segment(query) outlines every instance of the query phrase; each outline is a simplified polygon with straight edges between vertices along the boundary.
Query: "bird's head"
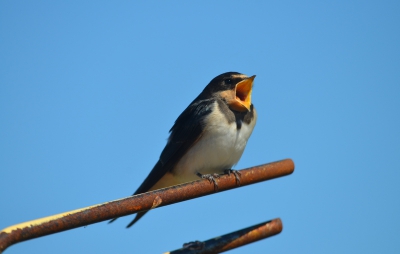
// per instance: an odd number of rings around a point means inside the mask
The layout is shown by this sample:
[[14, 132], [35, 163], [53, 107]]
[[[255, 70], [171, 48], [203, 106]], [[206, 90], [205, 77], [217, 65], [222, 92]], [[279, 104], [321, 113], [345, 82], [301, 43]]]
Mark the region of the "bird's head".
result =
[[251, 98], [253, 83], [255, 75], [249, 77], [243, 74], [236, 72], [228, 72], [220, 75], [214, 78], [207, 86], [204, 90], [210, 93], [214, 96], [218, 96], [227, 103], [228, 106], [233, 110], [241, 112], [250, 111], [250, 107], [252, 103]]

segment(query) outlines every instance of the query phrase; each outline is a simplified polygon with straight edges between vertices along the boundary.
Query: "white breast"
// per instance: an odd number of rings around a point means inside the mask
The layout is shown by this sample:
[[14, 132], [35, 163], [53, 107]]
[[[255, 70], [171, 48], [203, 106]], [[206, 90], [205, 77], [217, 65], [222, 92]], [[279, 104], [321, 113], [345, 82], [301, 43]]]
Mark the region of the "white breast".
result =
[[226, 118], [220, 111], [217, 103], [214, 103], [213, 113], [208, 116], [207, 122], [216, 124], [207, 126], [201, 139], [183, 156], [174, 169], [174, 178], [180, 182], [192, 181], [198, 179], [197, 172], [202, 174], [217, 173], [222, 173], [224, 169], [229, 169], [238, 162], [242, 154], [255, 125], [256, 119], [256, 113], [253, 120], [250, 124], [243, 123], [239, 131], [235, 122], [229, 124]]

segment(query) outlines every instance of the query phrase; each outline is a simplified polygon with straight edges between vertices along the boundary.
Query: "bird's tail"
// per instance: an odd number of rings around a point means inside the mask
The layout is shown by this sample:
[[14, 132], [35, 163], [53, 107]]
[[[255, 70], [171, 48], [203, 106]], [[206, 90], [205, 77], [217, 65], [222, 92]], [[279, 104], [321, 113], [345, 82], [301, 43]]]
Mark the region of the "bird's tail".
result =
[[113, 222], [119, 218], [118, 216], [117, 218], [115, 218], [111, 220], [108, 222], [109, 224]]
[[[128, 224], [126, 228], [129, 228], [134, 224], [142, 217], [148, 212], [146, 210], [145, 212], [141, 212], [137, 213], [134, 219]], [[108, 223], [111, 223], [118, 219], [120, 217], [116, 217], [118, 218], [115, 218], [109, 221]]]
[[134, 224], [142, 217], [148, 212], [146, 210], [145, 212], [141, 212], [137, 213], [135, 217], [126, 227], [127, 228], [129, 228]]
[[[133, 195], [137, 195], [140, 194], [153, 190], [152, 187], [164, 176], [167, 171], [168, 170], [164, 168], [163, 163], [159, 160], [156, 164], [153, 169], [144, 181], [140, 186], [135, 192]], [[127, 227], [128, 228], [132, 226], [135, 223], [149, 211], [143, 211], [145, 212], [140, 212], [136, 214], [136, 216], [131, 223], [128, 224]], [[118, 217], [109, 221], [108, 223], [111, 223], [115, 221]]]

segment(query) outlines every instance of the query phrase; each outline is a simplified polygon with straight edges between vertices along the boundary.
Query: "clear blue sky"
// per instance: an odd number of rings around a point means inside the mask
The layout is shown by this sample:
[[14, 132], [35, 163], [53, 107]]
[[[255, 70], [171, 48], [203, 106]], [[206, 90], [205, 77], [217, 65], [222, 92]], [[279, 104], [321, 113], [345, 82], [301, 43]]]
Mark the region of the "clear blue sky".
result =
[[122, 218], [110, 226], [104, 222], [25, 242], [11, 247], [5, 253], [159, 253], [179, 248], [183, 243], [194, 240], [204, 240], [277, 217], [283, 220], [284, 229], [281, 235], [234, 250], [230, 253], [399, 253], [400, 203], [400, 1], [333, 1], [329, 3], [318, 1], [244, 1], [158, 2], [60, 1], [0, 1], [0, 8], [0, 229], [14, 224], [127, 196], [137, 188], [156, 162], [168, 136], [168, 131], [176, 118], [214, 76], [227, 71], [236, 71], [256, 76], [253, 101], [258, 111], [258, 122], [237, 169], [292, 157], [296, 165], [294, 175], [154, 210], [128, 231], [125, 227], [132, 217]]

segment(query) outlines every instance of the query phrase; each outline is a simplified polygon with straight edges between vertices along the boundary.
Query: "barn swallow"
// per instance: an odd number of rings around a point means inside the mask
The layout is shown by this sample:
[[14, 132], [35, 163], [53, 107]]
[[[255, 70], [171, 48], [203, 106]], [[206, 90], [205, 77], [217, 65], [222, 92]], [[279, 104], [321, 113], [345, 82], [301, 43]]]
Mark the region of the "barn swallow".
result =
[[[170, 130], [170, 135], [166, 145], [162, 152], [158, 161], [147, 177], [133, 195], [196, 180], [200, 177], [216, 181], [212, 178], [218, 174], [229, 173], [231, 169], [239, 160], [256, 123], [257, 115], [251, 99], [252, 92], [255, 75], [250, 77], [237, 72], [228, 72], [215, 77], [179, 116]], [[147, 211], [138, 213], [131, 223], [127, 224], [127, 229], [138, 221]], [[115, 217], [110, 223], [117, 219]]]

